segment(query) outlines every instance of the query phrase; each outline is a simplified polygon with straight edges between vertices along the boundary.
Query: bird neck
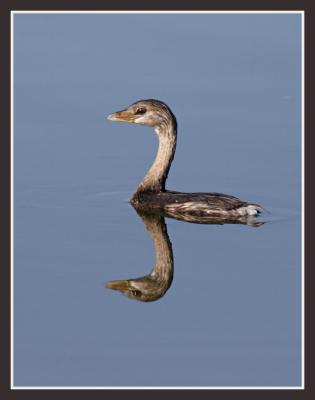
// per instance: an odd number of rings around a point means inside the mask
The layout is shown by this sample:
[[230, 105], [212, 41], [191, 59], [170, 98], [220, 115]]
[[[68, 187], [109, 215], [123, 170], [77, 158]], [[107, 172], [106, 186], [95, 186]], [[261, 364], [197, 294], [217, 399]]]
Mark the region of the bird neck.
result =
[[176, 147], [177, 135], [176, 122], [172, 120], [164, 123], [163, 125], [155, 129], [159, 139], [159, 145], [155, 160], [145, 176], [138, 186], [136, 193], [147, 192], [147, 191], [154, 192], [158, 192], [165, 191], [165, 184], [171, 164], [173, 160]]

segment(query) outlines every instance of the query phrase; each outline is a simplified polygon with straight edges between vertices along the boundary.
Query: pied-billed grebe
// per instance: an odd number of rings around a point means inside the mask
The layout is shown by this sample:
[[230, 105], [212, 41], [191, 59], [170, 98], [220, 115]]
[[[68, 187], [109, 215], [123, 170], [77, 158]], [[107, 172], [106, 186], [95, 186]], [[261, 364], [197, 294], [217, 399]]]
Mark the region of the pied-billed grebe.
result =
[[177, 135], [177, 122], [175, 116], [166, 104], [158, 100], [150, 99], [137, 101], [124, 110], [110, 114], [107, 118], [112, 121], [120, 121], [140, 124], [154, 128], [159, 138], [159, 148], [155, 159], [151, 167], [139, 185], [130, 202], [137, 207], [148, 209], [152, 208], [190, 214], [235, 218], [247, 216], [255, 216], [261, 212], [262, 208], [260, 205], [246, 202], [232, 196], [219, 193], [184, 193], [165, 190], [165, 184], [174, 155], [176, 147]]

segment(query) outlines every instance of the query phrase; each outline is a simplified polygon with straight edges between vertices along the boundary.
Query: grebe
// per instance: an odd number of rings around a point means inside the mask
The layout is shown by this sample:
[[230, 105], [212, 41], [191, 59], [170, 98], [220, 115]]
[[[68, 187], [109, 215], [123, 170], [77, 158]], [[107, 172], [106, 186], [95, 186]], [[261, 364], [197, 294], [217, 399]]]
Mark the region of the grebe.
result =
[[191, 214], [191, 215], [228, 218], [251, 217], [258, 215], [263, 209], [260, 205], [243, 201], [233, 196], [227, 195], [220, 193], [185, 193], [166, 190], [165, 184], [171, 164], [173, 160], [176, 147], [177, 135], [177, 122], [175, 117], [171, 110], [164, 102], [152, 99], [136, 101], [127, 108], [117, 112], [110, 114], [107, 118], [112, 121], [117, 121], [134, 123], [147, 126], [154, 128], [159, 140], [159, 147], [155, 160], [145, 176], [138, 186], [130, 201], [132, 205], [138, 208], [149, 209], [159, 209], [169, 213]]

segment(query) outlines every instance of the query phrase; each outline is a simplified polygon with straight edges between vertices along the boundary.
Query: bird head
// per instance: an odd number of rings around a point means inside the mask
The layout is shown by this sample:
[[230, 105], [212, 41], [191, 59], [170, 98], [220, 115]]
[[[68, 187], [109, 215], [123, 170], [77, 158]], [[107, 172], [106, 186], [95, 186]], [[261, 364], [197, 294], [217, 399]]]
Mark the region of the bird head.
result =
[[141, 100], [136, 102], [132, 104], [128, 107], [120, 111], [111, 114], [107, 116], [107, 119], [114, 121], [134, 123], [151, 127], [158, 128], [166, 124], [172, 123], [176, 125], [176, 119], [169, 107], [164, 103], [158, 100], [148, 99], [150, 100]]

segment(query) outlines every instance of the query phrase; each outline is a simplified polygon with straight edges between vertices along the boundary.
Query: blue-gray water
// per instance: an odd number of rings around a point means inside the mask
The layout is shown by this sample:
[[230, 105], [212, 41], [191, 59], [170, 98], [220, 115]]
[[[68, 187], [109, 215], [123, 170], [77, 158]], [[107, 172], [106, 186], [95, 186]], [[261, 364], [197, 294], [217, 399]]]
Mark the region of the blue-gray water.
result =
[[[14, 16], [14, 312], [14, 385], [21, 386], [294, 386], [301, 384], [301, 221], [300, 38], [301, 16], [295, 15], [39, 15]], [[154, 158], [157, 142], [153, 130], [129, 124], [113, 123], [104, 119], [107, 114], [120, 109], [141, 98], [157, 98], [169, 104], [178, 119], [179, 132], [177, 151], [166, 187], [179, 191], [218, 191], [262, 204], [267, 211], [263, 219], [269, 222], [258, 228], [240, 225], [209, 226], [166, 220], [174, 255], [174, 281], [165, 296], [154, 303], [138, 303], [104, 287], [107, 280], [137, 277], [149, 273], [155, 260], [152, 242], [141, 220], [127, 201]]]

